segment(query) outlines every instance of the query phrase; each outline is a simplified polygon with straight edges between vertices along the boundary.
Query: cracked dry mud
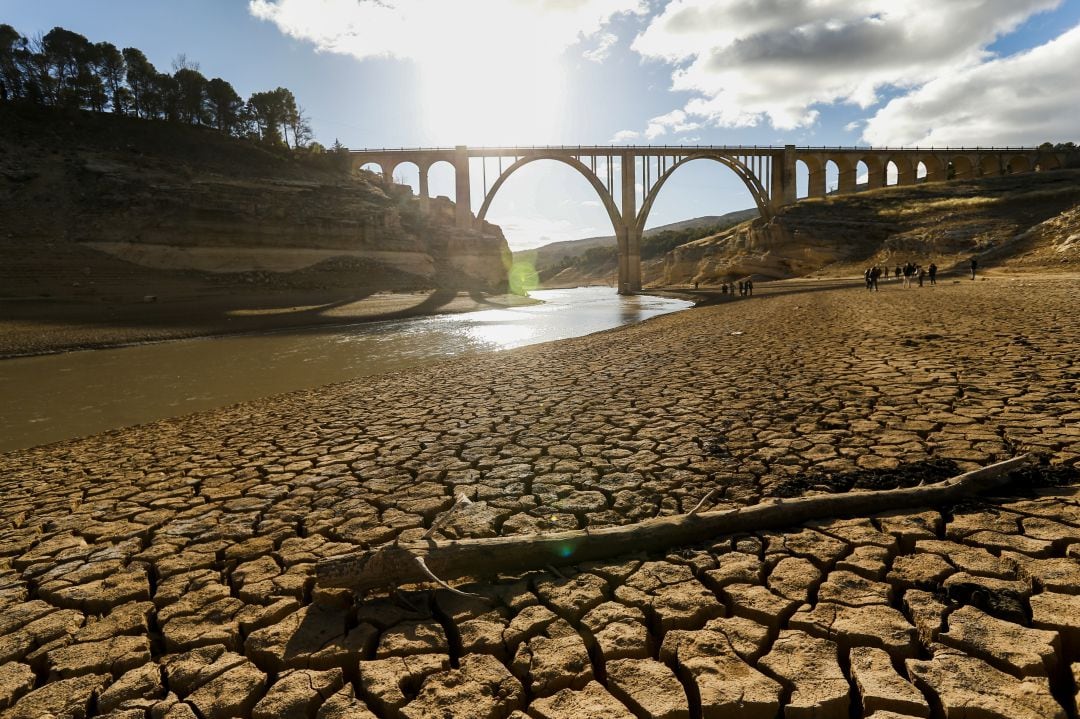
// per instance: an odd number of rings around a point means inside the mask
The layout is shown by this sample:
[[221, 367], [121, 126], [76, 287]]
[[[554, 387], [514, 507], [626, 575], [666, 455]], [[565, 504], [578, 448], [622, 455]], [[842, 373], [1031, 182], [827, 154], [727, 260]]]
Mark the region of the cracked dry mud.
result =
[[714, 488], [717, 507], [744, 505], [774, 495], [850, 488], [846, 473], [946, 460], [963, 469], [1005, 458], [1019, 449], [1044, 451], [1059, 466], [1074, 467], [1080, 454], [1080, 324], [1076, 320], [1076, 279], [997, 279], [913, 290], [790, 292], [688, 311], [617, 331], [298, 393], [85, 439], [0, 456], [3, 509], [0, 551], [0, 715], [15, 718], [99, 716], [120, 719], [455, 717], [925, 717], [1074, 718], [1080, 663], [1080, 487], [1013, 489], [1010, 496], [714, 539], [706, 545], [581, 565], [563, 572], [479, 579], [463, 586], [478, 598], [418, 586], [362, 599], [314, 586], [313, 566], [322, 557], [420, 535], [462, 492], [475, 501], [440, 530], [448, 538], [601, 526], [687, 511]]

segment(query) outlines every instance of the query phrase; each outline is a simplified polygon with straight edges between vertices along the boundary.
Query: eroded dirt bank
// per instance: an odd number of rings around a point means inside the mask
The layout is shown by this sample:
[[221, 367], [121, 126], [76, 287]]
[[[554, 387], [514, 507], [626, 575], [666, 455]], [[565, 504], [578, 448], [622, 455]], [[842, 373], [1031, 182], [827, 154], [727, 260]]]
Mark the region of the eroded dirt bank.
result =
[[[0, 702], [7, 716], [218, 717], [241, 716], [397, 717], [744, 716], [820, 716], [922, 716], [973, 712], [1008, 719], [1075, 716], [1076, 675], [1080, 672], [1080, 495], [1072, 468], [1080, 456], [1077, 279], [999, 278], [908, 290], [815, 289], [814, 284], [663, 317], [616, 331], [308, 391], [0, 457], [3, 494]], [[958, 469], [988, 463], [1023, 449], [1047, 451], [1067, 486], [1012, 497], [730, 537], [705, 546], [581, 566], [564, 577], [543, 573], [472, 584], [487, 602], [409, 587], [399, 598], [352, 598], [312, 586], [314, 561], [355, 547], [417, 537], [461, 492], [479, 501], [445, 528], [447, 536], [480, 536], [610, 524], [687, 511], [715, 487], [720, 508], [801, 492], [848, 490], [843, 473], [951, 460]]]

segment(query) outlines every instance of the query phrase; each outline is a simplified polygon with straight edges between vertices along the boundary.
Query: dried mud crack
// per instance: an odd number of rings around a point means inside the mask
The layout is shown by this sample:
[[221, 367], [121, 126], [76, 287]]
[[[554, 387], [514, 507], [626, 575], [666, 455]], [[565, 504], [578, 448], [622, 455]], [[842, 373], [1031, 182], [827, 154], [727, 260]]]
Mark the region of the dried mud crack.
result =
[[[194, 416], [0, 456], [0, 717], [222, 718], [227, 717], [678, 717], [877, 716], [1075, 717], [1080, 657], [1080, 402], [1075, 385], [1080, 335], [1075, 313], [1076, 279], [998, 278], [912, 290], [777, 293], [670, 316], [614, 332], [282, 396]], [[313, 569], [320, 559], [397, 540], [417, 542], [462, 494], [472, 501], [437, 529], [438, 538], [486, 537], [608, 526], [688, 512], [704, 498], [715, 509], [815, 494], [919, 486], [1022, 452], [1038, 451], [1050, 461], [994, 497], [735, 535], [657, 555], [633, 555], [518, 576], [479, 577], [458, 586], [478, 598], [420, 585], [362, 597], [316, 586]]]

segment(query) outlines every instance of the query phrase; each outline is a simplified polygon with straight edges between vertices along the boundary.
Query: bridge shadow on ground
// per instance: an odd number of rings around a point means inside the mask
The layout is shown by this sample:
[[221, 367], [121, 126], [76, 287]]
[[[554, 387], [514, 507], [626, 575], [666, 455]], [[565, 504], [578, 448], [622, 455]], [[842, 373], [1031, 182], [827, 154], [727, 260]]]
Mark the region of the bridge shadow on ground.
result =
[[468, 288], [445, 287], [419, 292], [388, 293], [384, 290], [366, 289], [347, 293], [275, 292], [260, 294], [230, 294], [149, 301], [110, 302], [93, 299], [24, 299], [3, 301], [3, 319], [0, 323], [0, 356], [110, 346], [160, 340], [256, 332], [300, 330], [313, 327], [370, 323], [451, 312], [508, 308], [516, 305]]

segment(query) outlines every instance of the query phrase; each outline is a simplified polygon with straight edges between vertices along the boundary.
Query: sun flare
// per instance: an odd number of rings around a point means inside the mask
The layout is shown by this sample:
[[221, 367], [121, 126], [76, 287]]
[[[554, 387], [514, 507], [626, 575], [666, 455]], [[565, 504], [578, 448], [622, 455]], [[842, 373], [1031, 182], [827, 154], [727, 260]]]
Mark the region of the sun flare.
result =
[[516, 53], [513, 63], [500, 58], [498, 49], [475, 47], [448, 57], [419, 60], [421, 81], [418, 88], [427, 133], [441, 144], [500, 145], [556, 142], [563, 102], [562, 62], [550, 53]]

